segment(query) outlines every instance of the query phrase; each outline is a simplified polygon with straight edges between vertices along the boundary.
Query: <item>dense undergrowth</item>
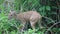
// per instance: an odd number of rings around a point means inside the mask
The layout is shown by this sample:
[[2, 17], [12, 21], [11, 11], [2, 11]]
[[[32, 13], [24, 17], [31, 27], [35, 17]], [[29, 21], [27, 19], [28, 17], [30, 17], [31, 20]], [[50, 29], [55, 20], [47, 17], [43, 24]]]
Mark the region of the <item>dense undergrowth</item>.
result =
[[[5, 34], [23, 34], [19, 31], [20, 25], [16, 20], [13, 19], [9, 20], [8, 21], [8, 16], [7, 16], [3, 15], [5, 16], [0, 16], [0, 34], [4, 33]], [[24, 31], [24, 34], [41, 34], [39, 33], [44, 34], [44, 30], [40, 31], [39, 31], [37, 28], [35, 33], [32, 29], [31, 29], [26, 30], [28, 31]], [[2, 15], [1, 13], [0, 15]]]
[[[60, 11], [59, 13], [60, 8], [59, 4], [56, 4], [60, 2], [59, 0], [56, 0], [52, 1], [48, 0], [44, 1], [44, 0], [43, 1], [39, 0], [7, 0], [9, 1], [5, 0], [0, 0], [0, 34], [46, 34], [44, 33], [48, 34], [50, 33], [51, 34], [60, 34], [60, 24], [59, 26], [60, 23], [58, 23], [60, 19]], [[44, 15], [43, 20], [43, 24], [42, 25], [46, 28], [42, 29], [39, 29], [39, 26], [36, 30], [36, 32], [34, 32], [31, 28], [27, 29], [28, 30], [23, 32], [25, 33], [20, 32], [19, 29], [21, 26], [20, 22], [14, 19], [14, 18], [10, 20], [8, 20], [8, 16], [9, 12], [11, 9], [15, 10], [17, 13], [31, 10], [35, 10], [41, 14], [43, 17]], [[49, 17], [47, 18], [44, 17]], [[8, 5], [8, 3], [9, 3], [9, 4]], [[57, 24], [56, 25], [56, 23], [57, 23]], [[52, 27], [52, 28], [51, 29], [51, 27]], [[47, 33], [46, 32], [47, 30]]]

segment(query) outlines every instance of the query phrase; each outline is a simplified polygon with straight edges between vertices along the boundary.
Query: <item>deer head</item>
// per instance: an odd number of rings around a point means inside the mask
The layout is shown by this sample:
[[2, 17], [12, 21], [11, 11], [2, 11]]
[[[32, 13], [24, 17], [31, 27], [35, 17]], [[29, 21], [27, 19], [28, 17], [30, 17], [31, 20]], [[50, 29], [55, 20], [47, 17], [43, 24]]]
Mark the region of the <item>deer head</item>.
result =
[[8, 19], [13, 19], [11, 18], [16, 17], [16, 12], [12, 10], [10, 10], [10, 12], [8, 16]]

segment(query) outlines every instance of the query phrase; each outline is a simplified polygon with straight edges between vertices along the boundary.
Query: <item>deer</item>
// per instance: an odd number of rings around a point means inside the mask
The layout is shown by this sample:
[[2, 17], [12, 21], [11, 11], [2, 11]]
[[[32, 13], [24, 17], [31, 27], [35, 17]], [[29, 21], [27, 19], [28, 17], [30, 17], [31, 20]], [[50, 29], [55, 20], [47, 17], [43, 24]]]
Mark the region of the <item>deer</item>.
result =
[[[8, 17], [9, 20], [13, 17], [19, 20], [20, 21], [21, 21], [22, 26], [22, 30], [23, 30], [27, 22], [28, 24], [30, 21], [31, 27], [34, 31], [35, 29], [35, 24], [39, 22], [39, 28], [43, 28], [41, 24], [42, 16], [36, 11], [29, 11], [18, 13], [18, 14], [14, 11], [12, 11], [10, 10]], [[29, 22], [28, 23], [28, 21], [29, 21]]]

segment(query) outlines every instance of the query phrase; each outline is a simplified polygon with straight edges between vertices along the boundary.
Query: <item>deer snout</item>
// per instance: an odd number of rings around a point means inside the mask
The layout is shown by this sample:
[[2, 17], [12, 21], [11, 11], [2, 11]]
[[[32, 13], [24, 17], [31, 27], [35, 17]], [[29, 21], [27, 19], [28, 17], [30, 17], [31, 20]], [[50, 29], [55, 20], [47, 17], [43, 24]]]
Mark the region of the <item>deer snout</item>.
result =
[[11, 19], [8, 15], [8, 20], [10, 20]]

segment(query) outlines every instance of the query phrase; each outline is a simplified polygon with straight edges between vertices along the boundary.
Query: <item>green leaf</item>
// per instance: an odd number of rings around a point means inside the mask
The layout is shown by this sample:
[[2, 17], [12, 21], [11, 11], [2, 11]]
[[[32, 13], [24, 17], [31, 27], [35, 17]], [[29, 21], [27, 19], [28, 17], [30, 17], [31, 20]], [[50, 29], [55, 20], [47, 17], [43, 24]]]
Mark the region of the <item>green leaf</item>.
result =
[[11, 31], [11, 34], [16, 34], [16, 32], [15, 31]]
[[51, 10], [50, 6], [46, 6], [46, 10]]

